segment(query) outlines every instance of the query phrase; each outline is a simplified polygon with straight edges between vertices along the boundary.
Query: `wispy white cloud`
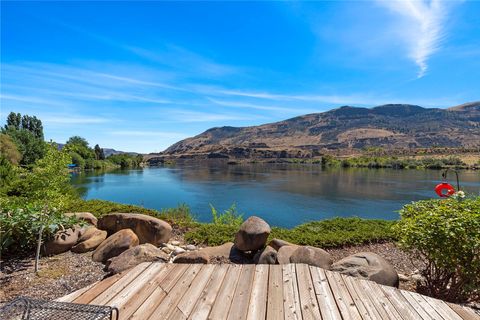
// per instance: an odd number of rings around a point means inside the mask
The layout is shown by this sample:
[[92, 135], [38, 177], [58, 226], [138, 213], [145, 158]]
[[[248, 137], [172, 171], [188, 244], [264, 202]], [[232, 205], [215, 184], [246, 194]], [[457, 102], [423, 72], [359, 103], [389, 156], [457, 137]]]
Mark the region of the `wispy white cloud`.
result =
[[181, 133], [177, 132], [161, 131], [154, 131], [132, 130], [120, 130], [118, 131], [111, 131], [108, 133], [115, 136], [138, 137], [156, 137], [161, 138], [182, 139], [188, 137], [188, 135]]
[[113, 120], [105, 117], [89, 116], [84, 116], [68, 114], [62, 115], [39, 115], [39, 117], [45, 125], [63, 125], [86, 124], [99, 124], [111, 122]]
[[396, 30], [407, 46], [409, 58], [413, 60], [419, 69], [416, 77], [420, 78], [426, 74], [428, 67], [428, 61], [432, 54], [440, 49], [447, 33], [445, 24], [455, 1], [435, 0], [376, 0], [383, 6], [387, 8], [396, 15], [398, 15], [398, 21], [396, 21]]
[[241, 101], [221, 100], [216, 99], [208, 98], [209, 101], [217, 105], [228, 107], [241, 108], [251, 109], [258, 110], [273, 111], [285, 113], [304, 113], [313, 112], [316, 110], [311, 109], [307, 109], [290, 107], [286, 107], [266, 105], [262, 105], [251, 103]]
[[246, 115], [230, 114], [225, 114], [210, 112], [203, 112], [183, 110], [164, 110], [165, 115], [172, 119], [176, 122], [211, 122], [226, 121], [230, 121], [251, 120], [251, 116]]

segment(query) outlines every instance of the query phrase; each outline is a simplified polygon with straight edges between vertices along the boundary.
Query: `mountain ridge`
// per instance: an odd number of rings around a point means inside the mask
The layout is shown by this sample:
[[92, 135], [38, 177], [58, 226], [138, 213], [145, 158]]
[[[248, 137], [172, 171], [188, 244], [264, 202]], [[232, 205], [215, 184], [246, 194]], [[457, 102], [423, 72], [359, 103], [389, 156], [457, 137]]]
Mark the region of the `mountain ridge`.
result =
[[233, 158], [243, 157], [239, 149], [248, 149], [246, 153], [251, 153], [251, 149], [300, 151], [302, 156], [309, 153], [313, 156], [324, 151], [333, 150], [361, 149], [367, 147], [401, 148], [458, 147], [471, 148], [480, 147], [480, 100], [445, 109], [433, 108], [424, 108], [418, 105], [402, 104], [389, 104], [368, 108], [349, 106], [344, 106], [324, 112], [307, 114], [280, 121], [257, 126], [239, 127], [224, 126], [211, 128], [200, 134], [180, 141], [167, 148], [162, 154], [169, 155], [222, 154]]

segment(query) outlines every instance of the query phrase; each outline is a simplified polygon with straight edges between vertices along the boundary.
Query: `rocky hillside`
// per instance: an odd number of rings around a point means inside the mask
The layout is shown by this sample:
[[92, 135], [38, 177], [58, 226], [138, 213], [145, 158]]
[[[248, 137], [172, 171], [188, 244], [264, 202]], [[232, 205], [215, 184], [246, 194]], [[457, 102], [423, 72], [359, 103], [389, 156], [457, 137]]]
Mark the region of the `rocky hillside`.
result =
[[309, 114], [274, 123], [249, 127], [219, 127], [210, 129], [194, 137], [177, 142], [166, 150], [162, 155], [191, 156], [202, 154], [212, 158], [232, 157], [236, 158], [261, 157], [280, 157], [284, 154], [302, 156], [306, 153], [312, 155], [328, 150], [346, 149], [350, 150], [373, 146], [396, 149], [402, 148], [457, 147], [473, 148], [480, 146], [480, 102], [473, 102], [447, 109], [425, 108], [415, 105], [391, 104], [368, 108], [346, 106], [326, 112]]

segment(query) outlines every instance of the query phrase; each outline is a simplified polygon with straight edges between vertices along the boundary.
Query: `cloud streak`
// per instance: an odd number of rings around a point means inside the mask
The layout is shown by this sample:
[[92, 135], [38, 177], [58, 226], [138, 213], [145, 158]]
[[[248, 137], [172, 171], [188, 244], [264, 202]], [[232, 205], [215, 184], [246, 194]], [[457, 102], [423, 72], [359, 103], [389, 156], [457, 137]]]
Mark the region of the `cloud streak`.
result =
[[452, 5], [443, 0], [405, 0], [401, 1], [381, 0], [377, 0], [380, 4], [388, 9], [398, 17], [397, 31], [407, 46], [408, 54], [409, 58], [419, 67], [417, 78], [422, 78], [426, 73], [428, 69], [428, 61], [431, 56], [442, 47], [442, 43], [446, 36], [446, 31], [445, 22], [451, 11]]

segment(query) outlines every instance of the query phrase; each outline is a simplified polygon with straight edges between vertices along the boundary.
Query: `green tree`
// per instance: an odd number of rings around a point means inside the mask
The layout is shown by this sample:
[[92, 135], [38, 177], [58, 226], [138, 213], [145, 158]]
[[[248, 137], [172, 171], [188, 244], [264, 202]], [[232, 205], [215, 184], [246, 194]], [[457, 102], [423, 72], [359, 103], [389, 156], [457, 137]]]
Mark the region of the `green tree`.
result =
[[86, 148], [89, 148], [89, 144], [87, 140], [85, 138], [78, 136], [71, 136], [66, 143], [68, 145], [77, 145], [82, 146]]
[[21, 119], [21, 127], [22, 129], [30, 131], [35, 137], [42, 140], [44, 139], [43, 128], [42, 122], [35, 116], [24, 115]]
[[100, 148], [100, 147], [97, 143], [94, 148], [95, 155], [95, 159], [98, 160], [104, 160], [105, 158], [104, 152], [103, 148]]
[[37, 160], [32, 170], [24, 170], [19, 174], [20, 178], [13, 182], [6, 192], [7, 196], [25, 198], [28, 202], [41, 204], [48, 203], [51, 207], [62, 208], [69, 201], [76, 196], [75, 192], [70, 183], [70, 177], [68, 169], [68, 165], [72, 160], [69, 154], [65, 150], [60, 151], [55, 144], [47, 144], [45, 156], [41, 159]]
[[0, 157], [4, 158], [14, 165], [18, 165], [22, 157], [22, 156], [13, 140], [12, 141], [11, 137], [5, 134], [0, 134]]
[[22, 156], [20, 163], [22, 165], [30, 165], [34, 164], [37, 160], [42, 158], [45, 153], [45, 143], [43, 139], [37, 138], [31, 131], [21, 129], [17, 130], [10, 127], [3, 132], [12, 138], [17, 146]]
[[10, 112], [10, 113], [7, 117], [7, 121], [5, 127], [5, 129], [11, 128], [15, 130], [19, 130], [20, 129], [21, 119], [21, 114], [19, 113]]
[[65, 150], [73, 155], [73, 153], [75, 153], [79, 155], [85, 160], [89, 160], [89, 159], [93, 160], [96, 158], [94, 150], [91, 149], [87, 140], [79, 136], [74, 136], [70, 137], [66, 144], [64, 148]]

